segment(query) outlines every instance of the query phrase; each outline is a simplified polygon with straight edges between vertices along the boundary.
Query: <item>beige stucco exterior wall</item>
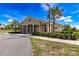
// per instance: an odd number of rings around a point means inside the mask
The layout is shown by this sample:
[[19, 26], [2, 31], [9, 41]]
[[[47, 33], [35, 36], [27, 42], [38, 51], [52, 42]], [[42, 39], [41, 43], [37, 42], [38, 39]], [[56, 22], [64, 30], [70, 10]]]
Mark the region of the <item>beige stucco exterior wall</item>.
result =
[[[61, 27], [62, 29], [62, 26], [54, 26], [58, 28], [54, 30], [56, 31], [62, 31]], [[53, 25], [51, 23], [50, 28], [50, 32], [54, 31], [53, 30]], [[47, 32], [49, 32], [49, 25], [47, 25]]]

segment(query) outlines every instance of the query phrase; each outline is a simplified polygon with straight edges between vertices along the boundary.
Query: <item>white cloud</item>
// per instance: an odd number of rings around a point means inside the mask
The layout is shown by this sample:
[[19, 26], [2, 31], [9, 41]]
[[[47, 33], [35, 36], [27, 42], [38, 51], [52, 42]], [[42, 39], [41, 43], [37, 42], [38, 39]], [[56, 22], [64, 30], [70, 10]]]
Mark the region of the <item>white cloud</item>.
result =
[[57, 20], [61, 21], [59, 20], [64, 20], [64, 22], [68, 22], [68, 21], [72, 22], [71, 17], [73, 16], [65, 16], [67, 17], [62, 16], [61, 18], [57, 19]]
[[59, 4], [57, 3], [50, 3], [51, 8], [52, 7], [55, 7]]
[[67, 19], [69, 19], [73, 16], [66, 16]]
[[[48, 11], [49, 9], [49, 8], [46, 4], [46, 3], [40, 5], [43, 9], [44, 11]], [[50, 7], [54, 7], [58, 5], [57, 3], [50, 3], [50, 5], [49, 3]]]
[[60, 19], [56, 19], [59, 21], [64, 20], [64, 22], [69, 23], [67, 22], [72, 22], [72, 16], [65, 16], [67, 17], [62, 16]]
[[8, 19], [8, 22], [12, 22], [14, 20], [12, 19]]
[[79, 13], [79, 8], [78, 10], [74, 10], [76, 11], [71, 12], [72, 14]]
[[71, 25], [69, 25], [73, 28], [75, 26]]
[[15, 19], [16, 18], [12, 16], [7, 14], [5, 14], [2, 16], [9, 18], [8, 21], [8, 22], [12, 22], [14, 18]]
[[64, 22], [72, 22], [72, 20], [71, 19], [68, 19], [64, 20]]
[[66, 19], [66, 17], [62, 17], [59, 19]]
[[48, 10], [48, 6], [45, 5], [47, 4], [41, 4], [41, 6], [46, 12]]
[[64, 19], [64, 22], [72, 22], [72, 21], [71, 17], [73, 16], [66, 16], [65, 18], [67, 19]]
[[3, 15], [3, 16], [8, 18], [15, 19], [13, 16], [6, 14]]
[[77, 29], [79, 29], [79, 24], [75, 24], [77, 25], [71, 25], [72, 29], [74, 27]]
[[56, 20], [63, 20], [67, 18], [63, 16], [64, 17], [62, 17]]
[[2, 16], [8, 17], [12, 17], [10, 15], [5, 14]]
[[[25, 19], [27, 16], [21, 15], [20, 13], [19, 15], [15, 15], [14, 17], [8, 14], [4, 14], [2, 15], [3, 17], [7, 17], [9, 19], [8, 22], [10, 22], [11, 21], [11, 19], [15, 19], [15, 20], [18, 20], [19, 22], [22, 22], [23, 19]], [[10, 21], [9, 21], [10, 20]], [[20, 21], [19, 20], [20, 20]]]

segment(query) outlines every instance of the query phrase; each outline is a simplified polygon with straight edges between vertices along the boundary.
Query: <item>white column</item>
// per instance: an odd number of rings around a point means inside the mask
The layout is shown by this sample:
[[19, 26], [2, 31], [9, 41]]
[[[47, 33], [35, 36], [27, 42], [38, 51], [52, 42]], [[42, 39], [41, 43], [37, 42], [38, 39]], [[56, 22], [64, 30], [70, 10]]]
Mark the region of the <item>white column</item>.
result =
[[34, 33], [34, 25], [32, 25], [32, 30]]
[[26, 33], [28, 33], [28, 25], [26, 25]]
[[40, 26], [39, 24], [38, 30], [40, 33]]
[[22, 31], [20, 32], [25, 33], [23, 31], [24, 27], [22, 25]]

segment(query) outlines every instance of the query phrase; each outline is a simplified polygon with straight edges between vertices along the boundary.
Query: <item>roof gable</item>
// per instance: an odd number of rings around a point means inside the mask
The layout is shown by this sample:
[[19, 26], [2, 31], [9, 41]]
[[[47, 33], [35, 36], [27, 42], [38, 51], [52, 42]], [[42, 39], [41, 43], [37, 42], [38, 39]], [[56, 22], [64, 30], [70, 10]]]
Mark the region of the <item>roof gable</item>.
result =
[[23, 24], [33, 24], [42, 22], [46, 22], [45, 21], [39, 20], [31, 17], [27, 17], [23, 22], [20, 23]]

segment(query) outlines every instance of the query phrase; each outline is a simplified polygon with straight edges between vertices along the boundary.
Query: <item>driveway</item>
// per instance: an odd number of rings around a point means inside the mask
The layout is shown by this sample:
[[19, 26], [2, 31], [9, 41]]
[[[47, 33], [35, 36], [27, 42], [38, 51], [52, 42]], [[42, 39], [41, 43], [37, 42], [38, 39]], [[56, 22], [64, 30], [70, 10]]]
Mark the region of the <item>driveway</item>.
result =
[[0, 56], [31, 56], [32, 54], [32, 49], [31, 40], [28, 34], [0, 34]]

